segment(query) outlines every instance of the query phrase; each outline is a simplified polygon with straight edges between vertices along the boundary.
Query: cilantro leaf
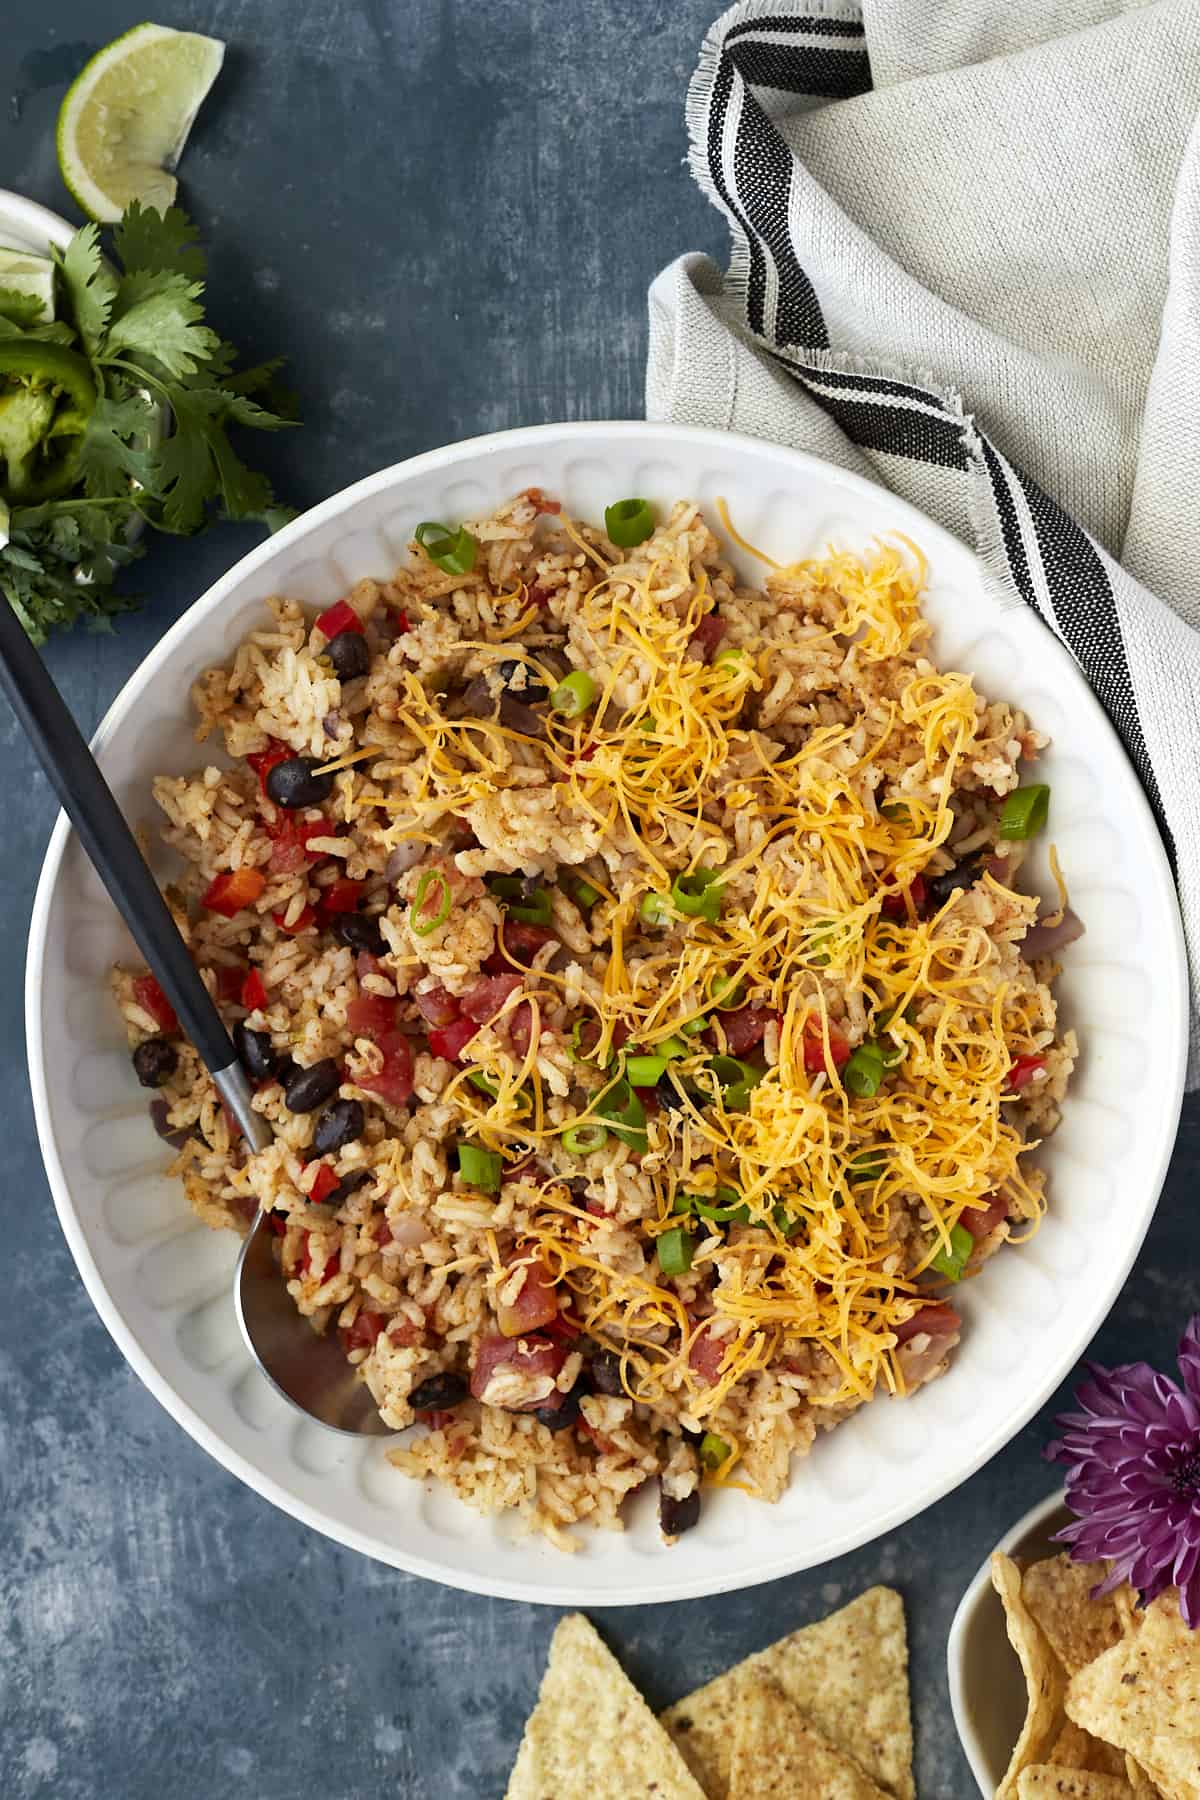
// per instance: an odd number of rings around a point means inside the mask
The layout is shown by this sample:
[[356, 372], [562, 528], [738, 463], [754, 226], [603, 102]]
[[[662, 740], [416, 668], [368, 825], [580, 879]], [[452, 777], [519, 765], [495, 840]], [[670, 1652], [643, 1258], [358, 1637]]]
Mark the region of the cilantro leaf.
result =
[[97, 224], [91, 222], [76, 232], [65, 252], [52, 245], [51, 252], [61, 274], [68, 308], [88, 354], [94, 357], [103, 340], [117, 286], [114, 275], [103, 259]]
[[35, 295], [24, 294], [16, 290], [0, 286], [0, 317], [20, 329], [35, 325], [41, 320], [44, 312], [43, 302]]
[[262, 429], [278, 429], [286, 423], [245, 398], [220, 389], [181, 387], [170, 389], [170, 403], [174, 418], [174, 429], [161, 446], [159, 454], [160, 491], [165, 495], [163, 524], [172, 531], [191, 531], [203, 520], [206, 500], [218, 496], [227, 518], [264, 516], [275, 503], [268, 478], [246, 467], [227, 436], [227, 423], [238, 423]]
[[80, 465], [85, 493], [91, 497], [130, 496], [130, 482], [136, 482], [146, 495], [156, 496], [159, 490], [159, 473], [154, 444], [162, 428], [159, 412], [142, 393], [117, 391], [100, 399], [88, 421], [80, 451]]
[[114, 245], [126, 271], [177, 272], [193, 280], [203, 281], [206, 267], [205, 253], [198, 243], [196, 227], [180, 207], [170, 206], [165, 213], [143, 206], [135, 198], [114, 230]]
[[174, 378], [193, 375], [221, 343], [216, 333], [202, 322], [204, 314], [198, 300], [203, 286], [178, 273], [166, 271], [138, 271], [123, 277], [117, 289], [105, 344], [105, 359], [115, 350], [124, 349], [157, 362]]

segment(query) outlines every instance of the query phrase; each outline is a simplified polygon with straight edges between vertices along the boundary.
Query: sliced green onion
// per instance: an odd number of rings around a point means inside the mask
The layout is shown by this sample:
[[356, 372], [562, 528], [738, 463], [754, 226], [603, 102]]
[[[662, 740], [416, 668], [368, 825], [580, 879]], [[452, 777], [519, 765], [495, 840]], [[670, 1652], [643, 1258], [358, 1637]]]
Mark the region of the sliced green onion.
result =
[[576, 718], [585, 713], [592, 704], [596, 694], [596, 682], [586, 672], [577, 670], [565, 678], [550, 694], [550, 705], [554, 711], [567, 718]]
[[1036, 835], [1047, 822], [1051, 788], [1043, 783], [1020, 787], [1008, 795], [1001, 811], [998, 828], [999, 837], [1009, 840], [1024, 840]]
[[542, 926], [550, 925], [552, 917], [552, 897], [547, 889], [538, 887], [526, 904], [517, 905], [510, 902], [507, 909], [510, 916], [519, 922]]
[[711, 1471], [718, 1469], [727, 1461], [731, 1453], [731, 1448], [725, 1440], [713, 1432], [705, 1432], [698, 1447], [698, 1458], [702, 1465]]
[[458, 1146], [459, 1171], [464, 1181], [487, 1192], [498, 1192], [501, 1184], [502, 1158], [499, 1154], [469, 1143], [460, 1142]]
[[490, 1098], [498, 1097], [499, 1087], [492, 1079], [479, 1070], [473, 1068], [467, 1072], [467, 1078], [470, 1083]]
[[417, 526], [414, 535], [415, 540], [432, 562], [445, 572], [454, 575], [466, 575], [474, 569], [477, 551], [477, 541], [464, 527], [454, 531], [440, 522], [424, 521]]
[[772, 1218], [776, 1228], [785, 1239], [789, 1240], [800, 1228], [803, 1223], [803, 1218], [789, 1214], [786, 1208], [782, 1205], [778, 1205], [773, 1208]]
[[719, 1055], [710, 1059], [707, 1066], [716, 1076], [718, 1083], [723, 1091], [723, 1101], [727, 1111], [743, 1111], [748, 1104], [750, 1092], [764, 1077], [766, 1071], [730, 1056]]
[[[427, 936], [444, 923], [449, 916], [452, 904], [450, 883], [446, 875], [440, 870], [431, 870], [424, 873], [419, 881], [409, 918], [412, 931], [419, 936]], [[440, 884], [441, 896], [436, 913], [421, 913], [435, 883]]]
[[605, 1126], [594, 1122], [587, 1122], [581, 1125], [570, 1128], [563, 1132], [561, 1141], [565, 1149], [571, 1154], [583, 1156], [590, 1154], [602, 1148], [608, 1142], [609, 1132]]
[[655, 1046], [654, 1053], [669, 1060], [691, 1054], [691, 1048], [675, 1036], [670, 1036]]
[[[574, 1021], [568, 1046], [568, 1054], [571, 1060], [576, 1062], [592, 1060], [594, 1053], [598, 1047], [602, 1034], [602, 1029], [598, 1021], [592, 1018], [583, 1017]], [[583, 1040], [585, 1030], [594, 1034], [590, 1043], [585, 1047]], [[611, 1045], [603, 1066], [607, 1066], [614, 1060]]]
[[665, 1072], [668, 1060], [667, 1056], [645, 1054], [625, 1057], [624, 1072], [632, 1087], [637, 1088], [653, 1087]]
[[693, 1241], [691, 1236], [683, 1227], [674, 1227], [660, 1234], [655, 1243], [661, 1272], [667, 1276], [683, 1275], [691, 1267], [693, 1252]]
[[879, 810], [882, 816], [890, 821], [900, 823], [907, 823], [910, 817], [909, 808], [904, 802], [889, 802], [881, 806]]
[[713, 667], [725, 666], [735, 667], [744, 660], [745, 652], [742, 648], [730, 647], [720, 652], [713, 660]]
[[854, 1158], [847, 1167], [847, 1178], [851, 1185], [856, 1185], [877, 1180], [885, 1172], [886, 1160], [883, 1156], [867, 1153]]
[[715, 922], [720, 913], [723, 891], [715, 871], [701, 867], [688, 874], [677, 876], [672, 885], [670, 897], [678, 911], [685, 916], [701, 918], [710, 924]]
[[682, 1034], [692, 1036], [701, 1034], [709, 1026], [709, 1021], [705, 1015], [700, 1015], [680, 1025], [679, 1030]]
[[587, 881], [581, 879], [574, 883], [573, 890], [573, 897], [579, 906], [591, 909], [602, 897], [600, 891]]
[[871, 1097], [876, 1093], [882, 1083], [887, 1066], [880, 1046], [875, 1041], [868, 1041], [859, 1046], [851, 1055], [842, 1072], [843, 1084], [849, 1092], [860, 1097]]
[[608, 1125], [614, 1134], [633, 1149], [644, 1149], [646, 1145], [646, 1116], [644, 1107], [627, 1079], [623, 1078], [615, 1082], [597, 1105], [596, 1112]]
[[517, 875], [504, 875], [494, 874], [486, 877], [485, 885], [494, 896], [508, 900], [520, 898], [524, 890], [524, 879]]
[[[810, 951], [832, 936], [836, 927], [834, 921], [826, 920], [817, 922], [821, 928], [809, 938], [809, 945]], [[822, 953], [809, 958], [813, 967], [823, 967], [828, 966], [831, 957], [826, 953]]]
[[639, 915], [642, 921], [648, 925], [657, 927], [670, 922], [671, 910], [669, 897], [654, 891], [643, 896], [639, 909]]
[[709, 981], [707, 989], [707, 998], [719, 1010], [735, 1010], [742, 1004], [743, 992], [743, 982], [737, 977], [716, 976]]
[[646, 714], [639, 722], [636, 729], [641, 733], [646, 735], [653, 734], [657, 728], [656, 721], [652, 715]]
[[721, 1224], [733, 1222], [748, 1223], [750, 1217], [748, 1209], [740, 1200], [736, 1190], [727, 1186], [718, 1186], [711, 1196], [692, 1194], [685, 1196], [689, 1203], [688, 1210], [709, 1221]]
[[950, 1231], [950, 1250], [940, 1249], [931, 1262], [930, 1267], [955, 1283], [961, 1279], [966, 1265], [973, 1251], [975, 1241], [971, 1233], [962, 1224], [956, 1224]]
[[650, 503], [641, 498], [634, 497], [620, 500], [607, 507], [605, 511], [605, 525], [606, 533], [612, 543], [623, 548], [632, 547], [642, 542], [651, 535], [655, 527], [655, 515]]

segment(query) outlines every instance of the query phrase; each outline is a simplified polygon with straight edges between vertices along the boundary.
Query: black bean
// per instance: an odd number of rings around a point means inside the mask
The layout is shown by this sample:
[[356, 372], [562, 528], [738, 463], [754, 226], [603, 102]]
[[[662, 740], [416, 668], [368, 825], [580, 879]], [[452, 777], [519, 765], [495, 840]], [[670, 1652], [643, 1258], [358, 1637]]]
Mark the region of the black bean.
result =
[[468, 1396], [468, 1382], [459, 1374], [447, 1371], [428, 1378], [412, 1390], [408, 1397], [409, 1406], [416, 1412], [449, 1410], [463, 1402]]
[[284, 1084], [284, 1098], [287, 1109], [295, 1114], [313, 1111], [331, 1096], [340, 1084], [340, 1072], [335, 1059], [326, 1058], [307, 1068], [293, 1067]]
[[566, 1394], [555, 1394], [544, 1404], [533, 1410], [533, 1417], [552, 1432], [557, 1432], [575, 1423], [580, 1415], [580, 1399], [587, 1386], [581, 1380]]
[[335, 1210], [343, 1204], [346, 1199], [366, 1183], [374, 1178], [369, 1170], [354, 1170], [347, 1173], [341, 1180], [336, 1188], [329, 1193], [324, 1204]]
[[140, 1084], [147, 1088], [158, 1088], [174, 1074], [178, 1066], [178, 1056], [174, 1047], [162, 1037], [155, 1036], [144, 1041], [132, 1052], [132, 1063]]
[[329, 1154], [360, 1138], [364, 1130], [365, 1118], [361, 1103], [352, 1099], [339, 1099], [323, 1113], [316, 1126], [313, 1138], [313, 1147], [318, 1155]]
[[676, 1537], [697, 1525], [700, 1513], [700, 1493], [698, 1488], [682, 1499], [675, 1499], [668, 1495], [660, 1485], [660, 1495], [659, 1510], [661, 1528], [665, 1536]]
[[242, 1021], [233, 1026], [232, 1039], [239, 1059], [249, 1075], [256, 1081], [270, 1080], [279, 1069], [280, 1059], [273, 1046], [270, 1033], [250, 1028]]
[[348, 630], [335, 635], [327, 644], [325, 653], [329, 658], [340, 681], [348, 681], [366, 675], [370, 666], [370, 652], [363, 633]]
[[312, 757], [294, 757], [273, 766], [268, 773], [265, 785], [268, 796], [276, 804], [287, 809], [305, 808], [319, 804], [329, 796], [333, 787], [333, 776], [327, 774], [317, 775], [312, 772], [319, 766]]
[[980, 852], [966, 858], [944, 873], [931, 877], [926, 884], [926, 910], [938, 910], [953, 894], [972, 886], [979, 877], [984, 853]]
[[512, 693], [517, 698], [529, 704], [533, 704], [549, 699], [549, 688], [537, 680], [532, 669], [524, 662], [517, 659], [505, 659], [498, 664], [498, 672], [504, 688]]
[[202, 1143], [206, 1142], [197, 1123], [189, 1127], [171, 1128], [169, 1121], [170, 1104], [166, 1099], [158, 1098], [150, 1103], [150, 1113], [157, 1135], [173, 1148], [177, 1150], [190, 1140], [194, 1139]]
[[378, 916], [361, 913], [342, 913], [336, 915], [332, 927], [333, 934], [337, 941], [355, 951], [380, 956], [387, 951]]
[[687, 1110], [687, 1103], [669, 1074], [665, 1072], [655, 1085], [654, 1092], [661, 1106], [671, 1112], [682, 1112]]
[[621, 1359], [613, 1352], [597, 1348], [592, 1353], [589, 1365], [591, 1380], [598, 1393], [611, 1396], [623, 1396], [625, 1391], [621, 1378]]

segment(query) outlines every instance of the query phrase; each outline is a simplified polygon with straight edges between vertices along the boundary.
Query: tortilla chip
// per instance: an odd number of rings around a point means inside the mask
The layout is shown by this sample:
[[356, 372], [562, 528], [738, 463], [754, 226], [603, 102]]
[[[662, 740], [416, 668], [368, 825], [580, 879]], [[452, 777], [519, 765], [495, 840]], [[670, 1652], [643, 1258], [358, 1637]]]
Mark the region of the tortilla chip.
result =
[[660, 1717], [711, 1800], [728, 1800], [738, 1683], [747, 1672], [772, 1679], [815, 1731], [895, 1800], [914, 1800], [907, 1646], [902, 1598], [893, 1589], [874, 1587], [828, 1618], [799, 1630], [726, 1672], [665, 1711]]
[[1181, 1619], [1176, 1592], [1168, 1589], [1143, 1612], [1141, 1628], [1073, 1677], [1065, 1699], [1070, 1718], [1127, 1751], [1171, 1800], [1200, 1800], [1200, 1634], [1190, 1632]]
[[1162, 1800], [1161, 1791], [1132, 1756], [1126, 1755], [1124, 1759], [1127, 1778], [1136, 1800]]
[[1016, 1792], [1017, 1800], [1130, 1800], [1133, 1791], [1124, 1777], [1067, 1769], [1045, 1765], [1034, 1765], [1025, 1769], [1018, 1778]]
[[1005, 1775], [997, 1791], [996, 1800], [1010, 1800], [1017, 1792], [1017, 1781], [1022, 1771], [1034, 1764], [1043, 1763], [1061, 1728], [1065, 1676], [1045, 1637], [1024, 1604], [1021, 1591], [1022, 1579], [1018, 1565], [1001, 1552], [994, 1552], [991, 1561], [992, 1580], [1004, 1608], [1009, 1640], [1021, 1664], [1027, 1688], [1027, 1715]]
[[1097, 1738], [1067, 1718], [1047, 1758], [1048, 1765], [1113, 1775], [1125, 1775], [1127, 1780], [1131, 1780], [1126, 1771], [1126, 1758], [1121, 1751]]
[[1032, 1564], [1022, 1576], [1021, 1598], [1069, 1676], [1122, 1640], [1124, 1626], [1113, 1595], [1093, 1601], [1090, 1594], [1105, 1578], [1109, 1569], [1104, 1563], [1076, 1562], [1064, 1553]]
[[669, 1737], [583, 1615], [564, 1617], [555, 1632], [537, 1703], [529, 1719], [506, 1792], [506, 1800], [632, 1800], [652, 1796], [654, 1800], [706, 1800]]
[[801, 1713], [788, 1701], [775, 1683], [750, 1671], [739, 1684], [738, 1712], [732, 1752], [730, 1800], [813, 1800], [886, 1800], [883, 1791], [806, 1723]]

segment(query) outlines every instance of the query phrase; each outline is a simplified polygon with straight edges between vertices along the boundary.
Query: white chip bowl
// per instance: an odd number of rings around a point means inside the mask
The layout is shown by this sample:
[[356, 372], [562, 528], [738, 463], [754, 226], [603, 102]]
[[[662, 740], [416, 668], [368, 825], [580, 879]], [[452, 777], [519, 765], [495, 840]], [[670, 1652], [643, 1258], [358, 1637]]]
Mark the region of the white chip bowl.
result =
[[131, 949], [116, 914], [61, 818], [51, 840], [32, 916], [27, 978], [28, 1051], [38, 1130], [62, 1226], [94, 1303], [120, 1348], [154, 1395], [212, 1456], [270, 1500], [335, 1539], [398, 1567], [477, 1591], [558, 1604], [635, 1604], [731, 1590], [822, 1563], [896, 1527], [961, 1483], [1019, 1430], [1077, 1360], [1120, 1290], [1155, 1208], [1177, 1126], [1184, 1070], [1186, 981], [1181, 927], [1169, 872], [1149, 808], [1113, 731], [1069, 656], [1026, 608], [997, 605], [970, 550], [904, 503], [876, 486], [802, 454], [724, 433], [632, 423], [551, 425], [493, 435], [432, 452], [376, 474], [318, 506], [247, 556], [189, 610], [130, 679], [97, 732], [95, 749], [128, 817], [151, 819], [151, 776], [200, 765], [189, 716], [188, 688], [205, 667], [230, 655], [270, 595], [283, 592], [313, 607], [327, 604], [360, 577], [392, 570], [418, 520], [478, 517], [521, 488], [536, 484], [593, 520], [619, 496], [725, 498], [740, 532], [783, 561], [819, 552], [831, 543], [863, 551], [878, 533], [905, 532], [930, 559], [929, 608], [941, 663], [973, 672], [984, 692], [1017, 702], [1054, 741], [1041, 766], [1053, 789], [1051, 824], [1032, 875], [1049, 892], [1045, 843], [1054, 842], [1088, 935], [1069, 951], [1060, 990], [1064, 1020], [1078, 1031], [1084, 1052], [1062, 1127], [1041, 1153], [1050, 1174], [1050, 1215], [1029, 1245], [996, 1257], [962, 1295], [966, 1336], [948, 1376], [906, 1403], [880, 1399], [815, 1447], [778, 1506], [764, 1506], [731, 1489], [706, 1496], [701, 1523], [670, 1550], [660, 1543], [652, 1494], [638, 1496], [623, 1534], [587, 1533], [573, 1558], [519, 1535], [511, 1519], [482, 1520], [443, 1490], [406, 1480], [386, 1463], [386, 1442], [354, 1443], [298, 1418], [247, 1359], [229, 1293], [238, 1242], [200, 1227], [169, 1180], [105, 985], [107, 967]]

